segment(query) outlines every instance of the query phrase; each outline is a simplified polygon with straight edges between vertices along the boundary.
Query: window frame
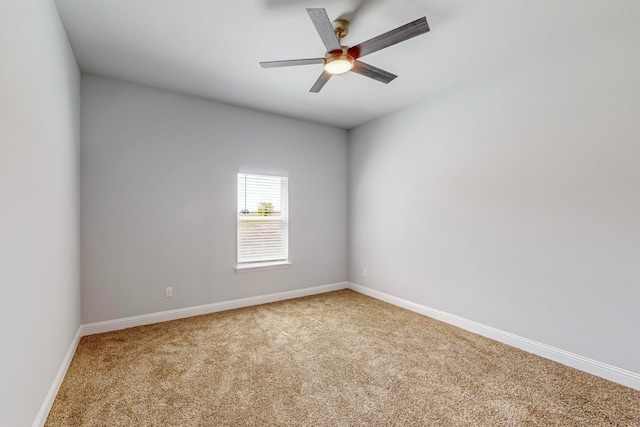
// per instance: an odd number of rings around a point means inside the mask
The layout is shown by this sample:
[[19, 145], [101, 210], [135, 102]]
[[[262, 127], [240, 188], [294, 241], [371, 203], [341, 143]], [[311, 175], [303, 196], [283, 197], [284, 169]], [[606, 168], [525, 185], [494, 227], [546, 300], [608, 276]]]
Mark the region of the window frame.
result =
[[[235, 266], [236, 273], [240, 273], [261, 270], [266, 270], [282, 268], [286, 268], [291, 265], [289, 250], [289, 191], [288, 176], [271, 174], [242, 172], [238, 171], [236, 175], [236, 268]], [[240, 248], [241, 224], [243, 221], [240, 208], [240, 178], [244, 175], [245, 179], [249, 176], [258, 178], [262, 177], [269, 178], [279, 178], [282, 186], [284, 182], [284, 188], [281, 187], [280, 203], [281, 215], [277, 216], [283, 228], [283, 236], [284, 256], [282, 259], [272, 260], [267, 259], [252, 261], [240, 261]], [[255, 217], [252, 220], [263, 220]]]

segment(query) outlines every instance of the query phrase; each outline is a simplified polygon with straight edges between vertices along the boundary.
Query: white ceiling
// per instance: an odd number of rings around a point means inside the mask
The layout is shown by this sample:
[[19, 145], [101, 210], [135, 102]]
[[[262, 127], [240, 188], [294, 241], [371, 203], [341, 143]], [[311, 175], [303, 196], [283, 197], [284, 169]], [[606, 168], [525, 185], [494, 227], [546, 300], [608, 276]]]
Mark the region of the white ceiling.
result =
[[[600, 0], [544, 0], [532, 1], [500, 0], [408, 0], [392, 1], [370, 0], [264, 0], [242, 1], [200, 0], [55, 0], [81, 70], [88, 73], [332, 125], [348, 129], [417, 102], [481, 79], [496, 78], [519, 67], [529, 67], [594, 41], [626, 16], [623, 4], [631, 5], [635, 0], [607, 2]], [[432, 32], [368, 55], [365, 62], [399, 75], [388, 86], [354, 73], [333, 77], [318, 95], [308, 92], [322, 70], [321, 65], [266, 69], [260, 67], [258, 61], [320, 57], [324, 55], [324, 47], [306, 11], [306, 7], [325, 7], [331, 20], [344, 16], [352, 18], [350, 32], [342, 43], [351, 46], [426, 15]]]

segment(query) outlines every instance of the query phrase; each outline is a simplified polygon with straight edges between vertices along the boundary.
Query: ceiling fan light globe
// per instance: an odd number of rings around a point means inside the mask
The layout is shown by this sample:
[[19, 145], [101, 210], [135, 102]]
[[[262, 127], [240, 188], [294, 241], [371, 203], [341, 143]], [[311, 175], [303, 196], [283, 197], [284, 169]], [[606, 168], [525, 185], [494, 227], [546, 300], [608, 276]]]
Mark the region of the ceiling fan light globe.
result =
[[324, 66], [325, 71], [333, 75], [343, 74], [349, 71], [353, 68], [354, 63], [354, 59], [347, 55], [343, 54], [326, 58]]

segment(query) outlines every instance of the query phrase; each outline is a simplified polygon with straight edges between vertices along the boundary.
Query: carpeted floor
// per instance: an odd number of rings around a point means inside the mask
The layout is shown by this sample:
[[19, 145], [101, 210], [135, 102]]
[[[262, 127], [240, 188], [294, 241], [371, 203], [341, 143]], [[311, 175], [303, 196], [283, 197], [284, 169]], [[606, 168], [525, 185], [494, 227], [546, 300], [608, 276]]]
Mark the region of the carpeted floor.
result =
[[85, 337], [81, 341], [48, 418], [46, 426], [249, 426], [282, 425], [321, 426], [385, 425], [432, 426], [640, 426], [640, 391], [630, 389], [357, 293], [347, 290]]

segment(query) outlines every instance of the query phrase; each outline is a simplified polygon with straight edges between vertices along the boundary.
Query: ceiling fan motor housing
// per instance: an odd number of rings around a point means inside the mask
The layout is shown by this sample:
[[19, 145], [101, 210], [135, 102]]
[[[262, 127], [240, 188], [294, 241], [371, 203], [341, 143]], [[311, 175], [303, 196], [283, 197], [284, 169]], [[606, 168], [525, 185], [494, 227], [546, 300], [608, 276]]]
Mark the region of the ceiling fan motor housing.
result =
[[354, 64], [355, 58], [348, 55], [348, 47], [342, 46], [342, 51], [338, 51], [328, 52], [325, 56], [325, 62], [324, 64], [325, 70], [331, 74], [342, 74], [347, 72], [352, 69]]

